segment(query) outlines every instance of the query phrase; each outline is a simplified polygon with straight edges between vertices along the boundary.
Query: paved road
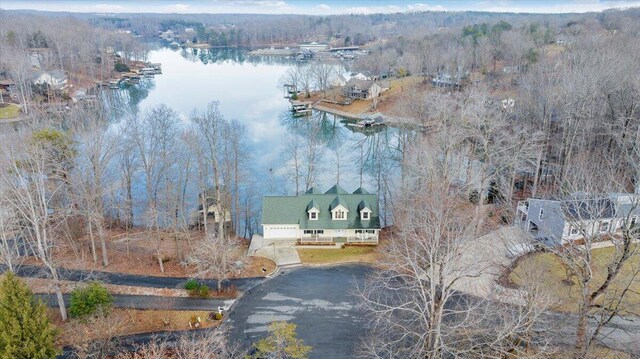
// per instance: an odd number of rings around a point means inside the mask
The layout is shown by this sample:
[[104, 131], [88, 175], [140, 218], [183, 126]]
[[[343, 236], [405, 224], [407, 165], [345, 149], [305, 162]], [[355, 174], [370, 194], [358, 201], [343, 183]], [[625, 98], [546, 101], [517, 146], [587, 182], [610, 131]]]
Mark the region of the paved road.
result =
[[231, 338], [239, 340], [246, 346], [267, 335], [267, 326], [274, 321], [289, 321], [298, 325], [297, 334], [308, 345], [314, 347], [308, 358], [353, 358], [356, 346], [364, 332], [364, 319], [356, 308], [358, 300], [351, 292], [355, 281], [361, 281], [366, 275], [370, 268], [360, 265], [347, 265], [327, 268], [299, 268], [285, 269], [283, 273], [246, 293], [235, 305], [229, 315], [230, 334]]
[[[212, 311], [217, 310], [218, 306], [228, 308], [234, 303], [235, 299], [212, 299], [181, 297], [164, 297], [154, 296], [132, 295], [113, 295], [114, 301], [113, 306], [117, 308], [150, 309], [185, 310], [201, 310]], [[58, 308], [57, 300], [55, 294], [37, 294], [36, 297], [42, 299], [48, 306]], [[68, 307], [70, 301], [70, 295], [64, 295], [65, 302]]]
[[[99, 280], [105, 283], [120, 285], [159, 288], [183, 288], [185, 282], [191, 278], [184, 277], [162, 277], [138, 275], [114, 273], [98, 271], [80, 270], [75, 270], [60, 268], [59, 273], [61, 279], [72, 281]], [[263, 282], [265, 278], [261, 277], [254, 277], [250, 278], [245, 278], [233, 279], [223, 282], [223, 286], [235, 285], [241, 291], [246, 291], [258, 285]], [[50, 278], [48, 271], [41, 266], [23, 265], [16, 270], [16, 275], [24, 277]], [[217, 288], [217, 280], [205, 280], [204, 283], [211, 288]], [[6, 270], [6, 266], [0, 265], [0, 274]]]

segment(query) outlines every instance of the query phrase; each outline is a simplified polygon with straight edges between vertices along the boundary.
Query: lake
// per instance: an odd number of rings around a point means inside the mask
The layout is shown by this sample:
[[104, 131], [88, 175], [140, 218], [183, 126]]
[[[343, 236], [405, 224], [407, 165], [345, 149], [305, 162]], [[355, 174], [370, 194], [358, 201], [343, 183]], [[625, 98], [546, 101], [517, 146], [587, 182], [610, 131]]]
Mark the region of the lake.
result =
[[296, 141], [302, 146], [315, 146], [317, 153], [317, 175], [314, 185], [325, 191], [337, 182], [349, 192], [361, 186], [372, 192], [380, 190], [389, 177], [381, 182], [381, 174], [388, 174], [398, 170], [398, 130], [382, 127], [376, 132], [358, 132], [345, 125], [340, 117], [320, 112], [306, 117], [293, 117], [288, 99], [284, 98], [284, 90], [278, 85], [281, 77], [289, 67], [299, 65], [293, 60], [275, 57], [250, 57], [244, 50], [230, 49], [200, 50], [196, 49], [176, 50], [162, 48], [149, 52], [148, 61], [162, 63], [163, 73], [145, 83], [120, 92], [126, 92], [131, 104], [141, 111], [160, 104], [166, 104], [178, 112], [182, 120], [186, 122], [194, 110], [203, 111], [210, 101], [217, 100], [226, 119], [236, 119], [247, 127], [247, 137], [246, 141], [251, 157], [247, 174], [260, 197], [265, 194], [294, 195], [296, 187], [291, 175], [292, 162], [288, 160], [287, 146]]

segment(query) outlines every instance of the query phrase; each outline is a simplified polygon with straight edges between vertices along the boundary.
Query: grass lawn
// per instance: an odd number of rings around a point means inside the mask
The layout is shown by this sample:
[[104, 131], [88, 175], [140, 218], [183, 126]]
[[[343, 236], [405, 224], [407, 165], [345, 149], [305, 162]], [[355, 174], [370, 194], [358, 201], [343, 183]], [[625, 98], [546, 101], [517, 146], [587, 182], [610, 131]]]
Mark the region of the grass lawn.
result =
[[[576, 311], [578, 307], [579, 287], [576, 277], [569, 277], [564, 266], [556, 256], [550, 253], [541, 253], [523, 259], [514, 270], [510, 273], [509, 278], [514, 284], [520, 285], [533, 278], [536, 283], [540, 283], [543, 290], [551, 295], [558, 303], [551, 308], [565, 312]], [[592, 251], [594, 265], [592, 269], [595, 273], [594, 288], [604, 281], [607, 271], [607, 264], [614, 252], [614, 247], [599, 248]], [[632, 314], [640, 315], [640, 278], [635, 278], [631, 284], [631, 290], [626, 293], [624, 303], [626, 307]], [[632, 280], [631, 273], [640, 266], [640, 257], [634, 256], [625, 265], [612, 286], [614, 290], [622, 288], [627, 283]]]
[[9, 104], [6, 106], [0, 106], [0, 119], [6, 119], [13, 118], [18, 116], [20, 112], [19, 106], [15, 104]]
[[376, 251], [376, 247], [370, 246], [348, 246], [341, 249], [298, 249], [298, 253], [302, 262], [308, 264], [323, 264], [338, 263], [360, 261], [360, 262], [373, 263], [379, 258], [379, 254]]

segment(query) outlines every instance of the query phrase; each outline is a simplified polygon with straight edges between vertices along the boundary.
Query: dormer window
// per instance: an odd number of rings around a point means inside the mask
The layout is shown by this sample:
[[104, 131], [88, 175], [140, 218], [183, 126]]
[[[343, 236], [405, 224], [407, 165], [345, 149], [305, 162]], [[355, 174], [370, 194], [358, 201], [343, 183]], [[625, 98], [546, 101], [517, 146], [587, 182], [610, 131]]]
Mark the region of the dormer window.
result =
[[363, 211], [362, 214], [362, 220], [368, 220], [369, 218], [369, 212], [367, 212]]
[[337, 210], [335, 211], [334, 212], [334, 219], [337, 220], [341, 220], [346, 219], [346, 215], [345, 211], [341, 210]]
[[361, 219], [361, 220], [366, 221], [370, 220], [371, 216], [371, 211], [367, 208], [365, 208], [360, 211]]
[[314, 211], [310, 211], [309, 214], [309, 219], [312, 220], [317, 220], [318, 218], [318, 212]]

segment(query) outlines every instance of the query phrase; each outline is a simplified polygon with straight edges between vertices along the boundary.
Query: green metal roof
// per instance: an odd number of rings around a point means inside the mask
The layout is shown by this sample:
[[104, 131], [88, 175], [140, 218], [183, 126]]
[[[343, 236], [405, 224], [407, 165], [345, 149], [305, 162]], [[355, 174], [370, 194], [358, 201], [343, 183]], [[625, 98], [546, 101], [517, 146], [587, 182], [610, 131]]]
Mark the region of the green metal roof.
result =
[[346, 191], [338, 185], [336, 184], [327, 191], [326, 190], [325, 194], [348, 194], [348, 192]]
[[[377, 195], [373, 194], [351, 194], [334, 185], [336, 192], [343, 191], [340, 195], [336, 193], [316, 194], [303, 194], [296, 196], [265, 196], [263, 200], [262, 213], [263, 224], [298, 224], [300, 229], [380, 229]], [[334, 201], [348, 209], [347, 220], [332, 220], [331, 211]], [[366, 203], [368, 208], [372, 211], [370, 219], [365, 221], [360, 220], [359, 206], [362, 202]], [[318, 220], [309, 220], [308, 213], [309, 206], [319, 209]]]
[[362, 200], [359, 204], [358, 207], [358, 211], [360, 211], [365, 208], [371, 209], [371, 207], [366, 200]]
[[333, 210], [340, 205], [344, 207], [348, 210], [348, 204], [343, 198], [342, 200], [342, 196], [336, 196], [332, 202], [331, 203], [330, 208], [331, 212]]
[[353, 194], [371, 194], [363, 188], [361, 187], [360, 187], [354, 191]]
[[311, 209], [315, 209], [319, 211], [320, 209], [320, 207], [316, 200], [312, 200], [308, 205], [307, 208], [307, 212], [311, 210]]

